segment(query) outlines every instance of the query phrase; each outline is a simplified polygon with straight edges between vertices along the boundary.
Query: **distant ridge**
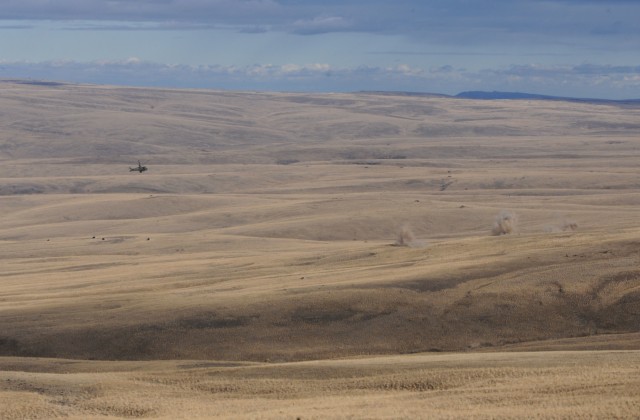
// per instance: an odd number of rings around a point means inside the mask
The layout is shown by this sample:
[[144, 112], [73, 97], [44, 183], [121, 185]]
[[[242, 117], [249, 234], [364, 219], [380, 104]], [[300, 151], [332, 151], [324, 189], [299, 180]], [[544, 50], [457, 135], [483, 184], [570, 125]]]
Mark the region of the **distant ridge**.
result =
[[473, 99], [543, 99], [568, 99], [559, 97], [546, 95], [534, 94], [520, 92], [478, 91], [466, 91], [455, 95], [456, 98]]
[[454, 96], [455, 98], [468, 99], [491, 100], [523, 100], [548, 100], [565, 101], [578, 102], [601, 103], [630, 104], [640, 104], [640, 99], [632, 99], [616, 100], [592, 98], [582, 98], [566, 97], [546, 95], [535, 94], [519, 92], [481, 91], [465, 91]]
[[444, 98], [451, 97], [451, 95], [441, 94], [437, 93], [423, 92], [399, 91], [372, 91], [366, 90], [368, 91], [358, 91], [353, 93], [362, 94], [384, 95], [393, 96], [410, 96], [425, 97], [429, 97]]
[[70, 83], [54, 81], [43, 80], [27, 79], [0, 79], [0, 83], [9, 83], [29, 85], [44, 86], [64, 86], [70, 84]]
[[[488, 91], [464, 91], [455, 95], [451, 95], [431, 92], [409, 91], [360, 90], [350, 93], [363, 94], [394, 96], [441, 98], [449, 98], [483, 100], [542, 100], [561, 101], [585, 103], [595, 103], [638, 106], [640, 105], [640, 98], [628, 99], [579, 98], [537, 94], [522, 92]], [[7, 83], [40, 86], [56, 87], [77, 84], [72, 82], [50, 80], [30, 79], [0, 78], [0, 83]], [[319, 94], [327, 93], [329, 92], [296, 92], [296, 93]], [[162, 90], [166, 87], [148, 87]], [[121, 86], [134, 88], [137, 86]], [[189, 88], [185, 88], [182, 90], [189, 90]]]
[[454, 95], [450, 95], [428, 92], [394, 91], [359, 91], [353, 93], [364, 94], [396, 96], [430, 97], [484, 100], [541, 100], [562, 101], [588, 103], [595, 103], [625, 105], [640, 105], [640, 99], [620, 99], [582, 98], [569, 97], [546, 95], [521, 92], [485, 91], [465, 91]]

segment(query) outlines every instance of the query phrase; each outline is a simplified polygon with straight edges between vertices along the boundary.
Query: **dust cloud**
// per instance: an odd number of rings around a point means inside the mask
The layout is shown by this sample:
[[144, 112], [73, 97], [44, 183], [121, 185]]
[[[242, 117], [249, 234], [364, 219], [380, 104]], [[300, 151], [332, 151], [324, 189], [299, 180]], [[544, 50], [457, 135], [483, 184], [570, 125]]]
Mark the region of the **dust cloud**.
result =
[[515, 232], [517, 227], [517, 216], [512, 212], [508, 210], [503, 210], [496, 216], [492, 230], [492, 235], [497, 236], [503, 235], [510, 234]]
[[557, 220], [552, 224], [545, 226], [545, 232], [549, 233], [553, 233], [570, 231], [574, 231], [578, 229], [578, 223], [574, 220], [569, 219], [565, 218], [557, 218]]
[[394, 244], [396, 246], [404, 246], [414, 248], [425, 247], [425, 241], [417, 240], [411, 228], [407, 225], [403, 225], [398, 233], [396, 241]]

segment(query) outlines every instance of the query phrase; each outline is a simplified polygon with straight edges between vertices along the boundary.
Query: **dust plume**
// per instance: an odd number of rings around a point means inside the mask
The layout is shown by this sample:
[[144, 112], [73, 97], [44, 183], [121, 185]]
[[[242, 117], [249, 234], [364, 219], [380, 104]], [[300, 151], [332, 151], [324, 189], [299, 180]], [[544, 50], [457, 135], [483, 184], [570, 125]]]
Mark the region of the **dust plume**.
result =
[[560, 232], [573, 231], [577, 230], [578, 226], [577, 222], [574, 220], [558, 217], [556, 221], [553, 224], [545, 226], [545, 232], [552, 233]]
[[492, 235], [497, 236], [509, 234], [515, 232], [517, 227], [517, 216], [512, 212], [508, 210], [503, 210], [496, 216], [492, 230]]
[[422, 247], [425, 245], [424, 241], [417, 240], [411, 228], [407, 225], [403, 225], [400, 229], [395, 243], [393, 244], [396, 246], [405, 246], [414, 248], [417, 247]]

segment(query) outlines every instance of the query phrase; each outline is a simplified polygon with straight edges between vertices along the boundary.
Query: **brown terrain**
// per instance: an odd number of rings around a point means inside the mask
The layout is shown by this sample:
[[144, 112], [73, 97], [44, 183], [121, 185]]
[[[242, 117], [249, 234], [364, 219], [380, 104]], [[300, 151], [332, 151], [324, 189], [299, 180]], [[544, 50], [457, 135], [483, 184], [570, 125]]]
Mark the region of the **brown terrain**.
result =
[[[128, 88], [0, 80], [0, 418], [210, 418], [401, 418], [420, 417], [635, 418], [640, 406], [640, 105], [539, 100], [486, 101], [394, 94], [293, 94]], [[150, 169], [143, 173], [129, 171], [139, 160]]]

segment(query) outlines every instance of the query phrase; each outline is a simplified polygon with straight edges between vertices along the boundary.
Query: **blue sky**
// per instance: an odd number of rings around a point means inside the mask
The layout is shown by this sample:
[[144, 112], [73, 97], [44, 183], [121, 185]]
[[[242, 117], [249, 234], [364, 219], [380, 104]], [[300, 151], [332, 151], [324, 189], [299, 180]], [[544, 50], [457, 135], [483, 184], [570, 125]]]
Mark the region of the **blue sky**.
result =
[[640, 98], [640, 0], [298, 0], [0, 0], [0, 78], [28, 78], [90, 83], [245, 90], [312, 91], [402, 90], [453, 94], [466, 90], [522, 91], [543, 94], [608, 98]]

